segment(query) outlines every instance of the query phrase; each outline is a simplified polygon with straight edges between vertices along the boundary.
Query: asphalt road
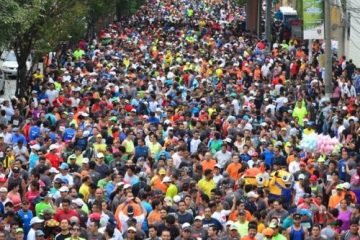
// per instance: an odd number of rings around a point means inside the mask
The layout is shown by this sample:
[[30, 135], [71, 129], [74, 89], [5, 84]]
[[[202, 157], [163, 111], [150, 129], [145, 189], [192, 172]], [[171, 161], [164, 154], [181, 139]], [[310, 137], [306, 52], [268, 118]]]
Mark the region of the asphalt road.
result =
[[10, 99], [11, 97], [15, 95], [16, 87], [16, 80], [14, 79], [6, 79], [5, 82], [5, 87], [4, 94], [2, 95], [0, 95], [0, 98], [6, 99]]

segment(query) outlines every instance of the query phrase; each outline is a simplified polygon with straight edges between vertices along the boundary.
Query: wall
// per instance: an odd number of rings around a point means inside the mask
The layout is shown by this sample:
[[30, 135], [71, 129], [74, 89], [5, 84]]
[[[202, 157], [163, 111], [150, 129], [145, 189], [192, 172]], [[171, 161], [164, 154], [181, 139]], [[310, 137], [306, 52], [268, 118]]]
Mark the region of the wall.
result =
[[357, 67], [360, 67], [360, 1], [358, 0], [349, 0], [347, 1], [347, 5], [346, 18], [347, 28], [345, 31], [345, 54], [347, 58], [348, 59], [352, 59], [354, 63]]

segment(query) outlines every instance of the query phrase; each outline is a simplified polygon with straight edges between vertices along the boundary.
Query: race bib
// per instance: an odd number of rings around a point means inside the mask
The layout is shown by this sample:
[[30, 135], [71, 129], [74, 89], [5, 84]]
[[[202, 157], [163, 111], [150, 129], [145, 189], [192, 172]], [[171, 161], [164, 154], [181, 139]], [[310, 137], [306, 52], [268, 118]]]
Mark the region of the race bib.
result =
[[4, 152], [0, 152], [0, 158], [3, 158], [4, 156]]
[[19, 125], [19, 121], [17, 120], [13, 120], [13, 125], [18, 126]]

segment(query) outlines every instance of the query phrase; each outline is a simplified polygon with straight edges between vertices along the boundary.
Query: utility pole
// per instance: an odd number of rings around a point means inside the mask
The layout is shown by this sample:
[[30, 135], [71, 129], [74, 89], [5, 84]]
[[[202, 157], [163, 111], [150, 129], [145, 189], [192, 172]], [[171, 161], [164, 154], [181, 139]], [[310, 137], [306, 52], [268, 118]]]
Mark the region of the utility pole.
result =
[[324, 26], [325, 50], [325, 77], [324, 81], [325, 87], [325, 96], [330, 97], [333, 91], [332, 76], [332, 60], [331, 39], [331, 15], [330, 17], [331, 11], [330, 0], [324, 0], [324, 19], [325, 21]]
[[266, 40], [268, 41], [268, 45], [270, 49], [271, 47], [271, 38], [272, 20], [272, 0], [266, 0], [266, 31], [265, 29], [266, 36]]

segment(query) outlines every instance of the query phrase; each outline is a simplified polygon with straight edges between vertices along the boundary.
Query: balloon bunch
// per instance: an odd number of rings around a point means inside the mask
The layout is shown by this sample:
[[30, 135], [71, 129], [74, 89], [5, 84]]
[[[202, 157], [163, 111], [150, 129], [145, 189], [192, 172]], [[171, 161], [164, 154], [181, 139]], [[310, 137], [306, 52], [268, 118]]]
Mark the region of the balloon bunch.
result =
[[320, 134], [322, 135], [318, 135], [317, 140], [318, 141], [317, 148], [317, 152], [328, 155], [334, 152], [339, 152], [341, 147], [341, 145], [337, 138], [333, 137], [332, 139], [329, 135], [324, 135]]
[[304, 135], [300, 143], [300, 147], [305, 151], [311, 153], [315, 153], [315, 152], [328, 155], [332, 153], [339, 152], [341, 148], [341, 145], [337, 138], [332, 138], [328, 135], [319, 134], [311, 133], [313, 134]]
[[300, 143], [300, 147], [306, 152], [312, 153], [316, 152], [317, 148], [317, 134], [312, 133], [312, 134], [303, 135], [303, 137]]

